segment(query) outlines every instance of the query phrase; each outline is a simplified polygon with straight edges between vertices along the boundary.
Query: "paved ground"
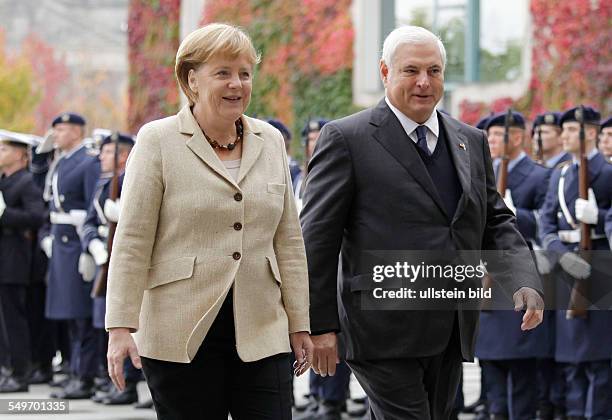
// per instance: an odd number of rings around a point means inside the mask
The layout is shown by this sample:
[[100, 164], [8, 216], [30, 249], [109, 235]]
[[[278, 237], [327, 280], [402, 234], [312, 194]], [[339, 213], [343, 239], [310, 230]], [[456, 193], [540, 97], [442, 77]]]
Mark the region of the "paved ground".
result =
[[[138, 410], [130, 406], [110, 407], [96, 404], [88, 400], [69, 401], [70, 414], [46, 415], [14, 415], [0, 414], [0, 420], [44, 420], [48, 419], [85, 420], [156, 420], [153, 410]], [[477, 364], [467, 363], [464, 366], [464, 391], [466, 403], [471, 403], [477, 398], [479, 391], [479, 380], [480, 370]], [[0, 395], [0, 399], [14, 399], [47, 398], [53, 389], [45, 385], [35, 385], [30, 387], [29, 393], [6, 394]], [[308, 392], [308, 376], [304, 375], [296, 379], [295, 388], [296, 401], [301, 402], [302, 396]], [[351, 396], [356, 398], [365, 394], [353, 376], [350, 384]], [[149, 393], [145, 383], [140, 383], [138, 388], [141, 401], [149, 397]], [[472, 416], [462, 416], [461, 419], [470, 419]]]

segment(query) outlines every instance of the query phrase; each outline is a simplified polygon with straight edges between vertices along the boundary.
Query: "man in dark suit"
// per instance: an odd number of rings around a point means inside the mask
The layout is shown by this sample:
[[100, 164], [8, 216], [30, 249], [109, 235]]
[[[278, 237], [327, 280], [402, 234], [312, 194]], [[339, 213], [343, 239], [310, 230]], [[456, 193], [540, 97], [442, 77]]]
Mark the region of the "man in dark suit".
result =
[[43, 224], [45, 210], [40, 191], [33, 181], [32, 176], [27, 170], [28, 158], [28, 147], [33, 146], [27, 139], [0, 132], [0, 365], [4, 365], [11, 371], [8, 376], [0, 378], [0, 393], [15, 392], [23, 392], [28, 390], [27, 376], [29, 372], [32, 357], [27, 302], [28, 290], [36, 231]]
[[[373, 290], [372, 273], [363, 268], [362, 256], [370, 250], [435, 251], [441, 255], [461, 250], [501, 249], [528, 252], [527, 246], [517, 229], [515, 218], [497, 192], [485, 134], [434, 110], [443, 93], [445, 54], [443, 45], [432, 33], [420, 27], [403, 27], [393, 31], [385, 40], [380, 72], [387, 96], [375, 107], [330, 123], [324, 127], [309, 167], [301, 219], [309, 266], [311, 331], [315, 348], [312, 368], [321, 375], [334, 374], [337, 357], [337, 332], [342, 331], [346, 342], [346, 360], [369, 397], [372, 418], [380, 419], [448, 419], [455, 398], [462, 360], [472, 360], [479, 311], [448, 309], [418, 311], [362, 310], [359, 299]], [[520, 325], [523, 330], [532, 329], [541, 322], [543, 301], [537, 291], [539, 281], [533, 260], [525, 260], [505, 282], [504, 289], [511, 290], [517, 309], [527, 308]]]

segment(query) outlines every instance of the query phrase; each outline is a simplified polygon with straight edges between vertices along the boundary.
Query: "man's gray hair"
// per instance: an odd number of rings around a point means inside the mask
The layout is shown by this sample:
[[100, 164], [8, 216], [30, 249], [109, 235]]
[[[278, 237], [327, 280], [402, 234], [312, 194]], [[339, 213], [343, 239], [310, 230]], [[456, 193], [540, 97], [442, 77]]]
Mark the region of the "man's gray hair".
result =
[[398, 47], [402, 44], [425, 44], [433, 41], [436, 42], [439, 49], [443, 68], [444, 70], [446, 63], [446, 51], [441, 39], [428, 30], [418, 26], [402, 26], [392, 31], [386, 38], [383, 45], [382, 59], [390, 69], [392, 64], [392, 59]]

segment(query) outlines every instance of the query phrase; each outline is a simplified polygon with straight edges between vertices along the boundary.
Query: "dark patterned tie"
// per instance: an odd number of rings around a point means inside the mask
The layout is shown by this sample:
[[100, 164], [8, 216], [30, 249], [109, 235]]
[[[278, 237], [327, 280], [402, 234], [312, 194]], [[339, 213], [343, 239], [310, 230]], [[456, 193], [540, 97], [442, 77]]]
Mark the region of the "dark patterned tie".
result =
[[417, 145], [425, 154], [425, 156], [431, 156], [431, 153], [428, 147], [426, 138], [427, 128], [427, 127], [423, 125], [419, 125], [416, 129], [415, 131], [416, 131], [418, 142], [417, 140]]

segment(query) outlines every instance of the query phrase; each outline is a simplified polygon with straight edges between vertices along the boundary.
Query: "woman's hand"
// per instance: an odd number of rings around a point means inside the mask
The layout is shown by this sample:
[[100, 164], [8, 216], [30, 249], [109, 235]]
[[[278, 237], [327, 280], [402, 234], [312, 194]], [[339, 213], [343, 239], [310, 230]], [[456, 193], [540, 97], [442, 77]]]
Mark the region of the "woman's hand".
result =
[[291, 346], [293, 350], [296, 360], [294, 364], [294, 376], [300, 376], [310, 368], [312, 362], [313, 350], [313, 345], [308, 332], [304, 331], [292, 333], [291, 332], [290, 337]]
[[108, 367], [109, 375], [114, 385], [121, 391], [125, 389], [124, 364], [125, 357], [129, 356], [134, 366], [140, 370], [142, 367], [141, 362], [136, 345], [132, 337], [128, 328], [112, 328], [109, 332], [109, 339], [107, 355]]

